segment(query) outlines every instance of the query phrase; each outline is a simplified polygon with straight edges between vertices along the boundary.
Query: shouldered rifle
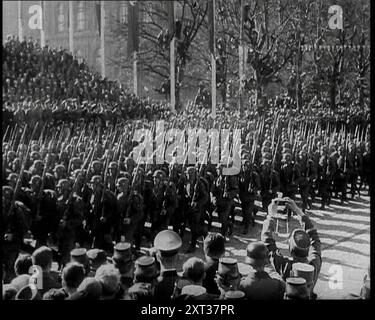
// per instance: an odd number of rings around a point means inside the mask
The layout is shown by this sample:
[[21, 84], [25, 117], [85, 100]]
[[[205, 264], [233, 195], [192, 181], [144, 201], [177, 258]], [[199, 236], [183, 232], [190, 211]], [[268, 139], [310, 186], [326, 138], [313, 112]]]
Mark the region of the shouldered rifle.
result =
[[9, 211], [9, 215], [12, 214], [15, 204], [16, 199], [19, 191], [21, 187], [23, 174], [25, 170], [26, 165], [28, 158], [28, 154], [30, 153], [31, 145], [34, 136], [37, 128], [38, 126], [38, 122], [35, 126], [31, 136], [31, 138], [28, 145], [25, 156], [22, 162], [20, 173], [17, 180], [10, 207]]

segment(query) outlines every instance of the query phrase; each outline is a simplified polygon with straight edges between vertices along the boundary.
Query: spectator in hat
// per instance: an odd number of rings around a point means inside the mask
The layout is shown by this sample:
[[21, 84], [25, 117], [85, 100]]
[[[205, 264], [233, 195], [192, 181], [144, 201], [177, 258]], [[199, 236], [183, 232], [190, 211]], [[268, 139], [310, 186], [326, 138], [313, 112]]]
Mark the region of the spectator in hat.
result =
[[100, 249], [89, 249], [86, 254], [88, 258], [89, 262], [89, 266], [90, 270], [89, 274], [90, 276], [94, 276], [96, 272], [96, 271], [101, 265], [106, 264], [107, 264], [107, 257], [104, 251]]
[[170, 230], [165, 230], [158, 233], [154, 240], [154, 246], [157, 251], [157, 259], [160, 264], [160, 274], [157, 280], [155, 288], [155, 298], [161, 300], [170, 300], [172, 296], [174, 290], [174, 286], [179, 277], [177, 273], [178, 262], [178, 251], [182, 245], [182, 240], [180, 236], [175, 232]]
[[218, 268], [215, 280], [220, 291], [220, 299], [225, 299], [225, 293], [229, 291], [236, 291], [238, 290], [241, 278], [241, 274], [239, 272], [238, 267], [237, 260], [232, 258], [224, 258], [220, 259]]
[[134, 271], [134, 266], [131, 249], [131, 244], [127, 242], [120, 242], [114, 246], [114, 253], [112, 257], [113, 265], [118, 269], [120, 273], [120, 277], [121, 285], [125, 293], [126, 293], [129, 288], [133, 285]]
[[42, 246], [34, 251], [32, 255], [32, 262], [36, 269], [36, 272], [41, 272], [42, 274], [41, 280], [41, 285], [38, 289], [41, 296], [49, 290], [54, 288], [58, 289], [62, 287], [58, 280], [58, 274], [51, 270], [52, 264], [52, 250], [46, 246]]
[[[265, 244], [261, 242], [253, 242], [248, 245], [247, 250], [247, 261], [251, 268], [251, 269], [247, 277], [241, 280], [239, 289], [244, 292], [247, 299], [254, 300], [281, 300], [284, 298], [285, 288], [285, 283], [277, 273], [277, 272], [269, 272], [265, 270], [267, 265], [269, 265], [268, 250]], [[272, 266], [268, 267], [273, 271]]]
[[312, 285], [310, 286], [312, 299], [317, 297], [313, 292], [314, 287], [321, 269], [322, 260], [321, 253], [321, 242], [318, 233], [309, 217], [300, 209], [292, 199], [288, 198], [283, 198], [286, 203], [286, 207], [296, 214], [297, 218], [304, 229], [296, 229], [292, 231], [289, 237], [289, 247], [290, 257], [283, 256], [277, 247], [273, 235], [275, 229], [276, 221], [274, 217], [277, 212], [277, 204], [274, 198], [269, 206], [267, 218], [264, 222], [261, 238], [263, 242], [267, 244], [267, 247], [270, 253], [270, 260], [275, 270], [281, 270], [281, 275], [284, 280], [291, 276], [292, 267], [294, 263], [304, 263], [309, 264], [314, 267], [314, 271]]
[[145, 299], [147, 299], [154, 296], [155, 286], [157, 282], [157, 279], [159, 275], [159, 272], [156, 266], [156, 258], [149, 256], [143, 256], [138, 258], [135, 264], [134, 278], [134, 282], [133, 286], [129, 290], [129, 295], [137, 297], [138, 295], [138, 291], [140, 292], [139, 295], [141, 297], [145, 296]]
[[204, 240], [203, 247], [204, 252], [205, 256], [205, 262], [204, 264], [206, 276], [203, 280], [203, 285], [206, 289], [207, 293], [211, 294], [220, 295], [220, 291], [215, 280], [216, 273], [218, 269], [219, 263], [219, 259], [224, 255], [225, 251], [225, 240], [223, 236], [219, 233], [209, 233]]
[[87, 255], [87, 250], [84, 248], [74, 248], [70, 253], [70, 262], [75, 262], [79, 263], [84, 266], [85, 271], [86, 275], [90, 272], [90, 263], [89, 259]]

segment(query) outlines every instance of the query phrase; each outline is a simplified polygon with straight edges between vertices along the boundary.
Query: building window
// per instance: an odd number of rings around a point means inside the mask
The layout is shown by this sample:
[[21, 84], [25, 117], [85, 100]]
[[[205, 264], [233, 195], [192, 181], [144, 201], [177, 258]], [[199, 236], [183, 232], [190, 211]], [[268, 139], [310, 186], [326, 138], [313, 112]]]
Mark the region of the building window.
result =
[[57, 16], [57, 31], [59, 32], [63, 32], [65, 28], [65, 18], [64, 9], [64, 5], [63, 3], [59, 3], [58, 5]]
[[127, 7], [127, 1], [122, 1], [120, 7], [120, 23], [125, 24], [127, 23], [128, 8]]
[[84, 30], [85, 30], [85, 6], [84, 1], [79, 1], [77, 5], [77, 30], [81, 31]]

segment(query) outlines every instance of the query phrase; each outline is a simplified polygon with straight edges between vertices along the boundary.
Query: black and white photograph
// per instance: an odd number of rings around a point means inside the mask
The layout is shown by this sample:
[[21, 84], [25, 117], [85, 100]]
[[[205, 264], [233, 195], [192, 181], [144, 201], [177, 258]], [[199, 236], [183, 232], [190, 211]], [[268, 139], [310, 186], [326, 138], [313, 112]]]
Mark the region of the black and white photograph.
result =
[[[370, 23], [371, 11], [370, 0], [180, 0], [176, 1], [2, 1], [2, 202], [1, 227], [2, 300], [77, 300], [93, 305], [98, 301], [131, 300], [139, 302], [130, 319], [141, 319], [144, 315], [174, 318], [181, 316], [206, 316], [239, 319], [237, 302], [251, 300], [370, 300], [370, 191], [371, 187], [370, 120]], [[247, 312], [246, 301], [240, 313]]]

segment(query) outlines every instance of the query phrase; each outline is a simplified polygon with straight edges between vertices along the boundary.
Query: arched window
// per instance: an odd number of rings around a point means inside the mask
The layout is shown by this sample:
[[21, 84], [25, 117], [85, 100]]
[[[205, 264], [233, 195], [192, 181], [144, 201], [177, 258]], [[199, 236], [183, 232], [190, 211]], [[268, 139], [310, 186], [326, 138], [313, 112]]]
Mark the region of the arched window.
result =
[[85, 6], [84, 1], [79, 1], [77, 5], [77, 30], [81, 31], [84, 30], [85, 30]]
[[57, 31], [59, 32], [63, 32], [65, 28], [65, 18], [64, 9], [64, 5], [63, 3], [59, 3], [58, 5], [57, 16]]
[[120, 23], [126, 24], [128, 19], [127, 19], [128, 17], [127, 16], [128, 14], [127, 1], [122, 1], [120, 5], [120, 19], [119, 17]]

